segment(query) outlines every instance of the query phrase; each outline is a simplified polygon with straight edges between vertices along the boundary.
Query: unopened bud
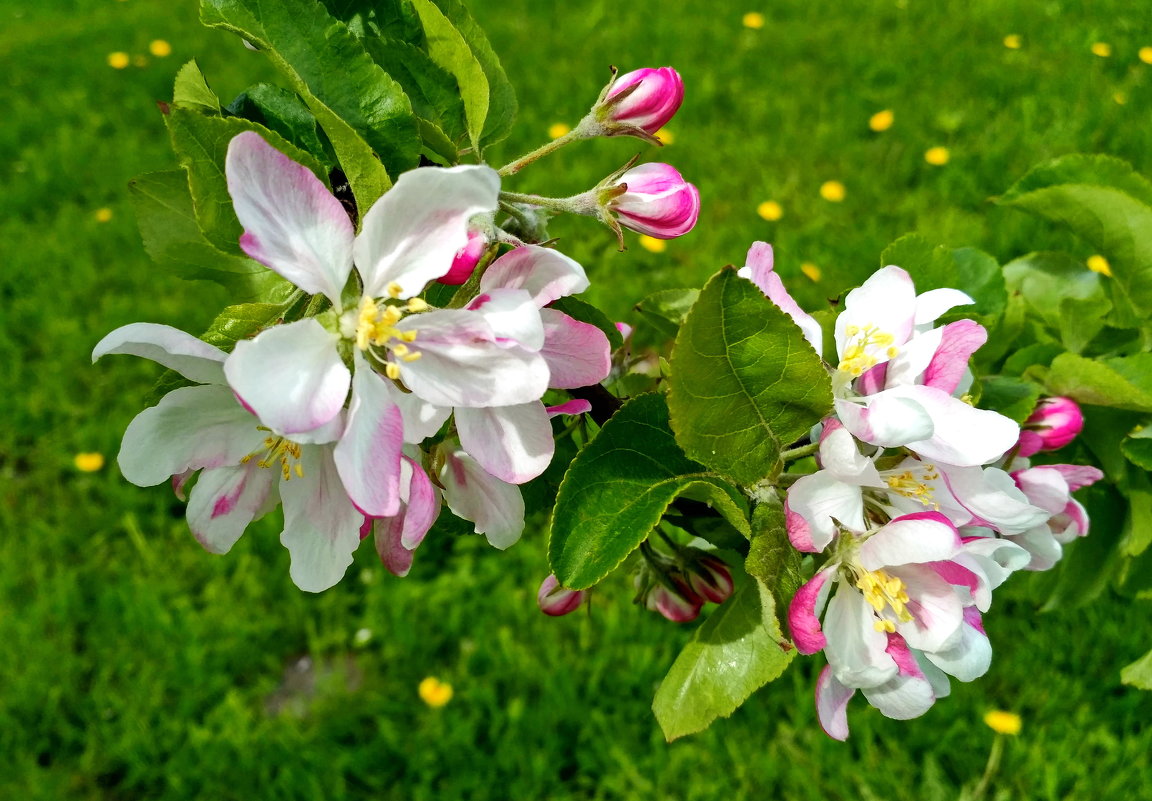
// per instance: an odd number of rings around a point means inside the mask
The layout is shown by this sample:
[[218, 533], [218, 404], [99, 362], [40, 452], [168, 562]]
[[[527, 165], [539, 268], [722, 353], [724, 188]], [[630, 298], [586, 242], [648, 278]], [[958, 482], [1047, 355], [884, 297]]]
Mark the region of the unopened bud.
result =
[[693, 568], [688, 574], [688, 582], [694, 593], [707, 601], [718, 604], [722, 603], [730, 597], [733, 591], [733, 581], [731, 573], [727, 565], [722, 560], [710, 555], [706, 555], [699, 558]]
[[469, 280], [484, 254], [488, 244], [487, 238], [481, 233], [477, 231], [469, 231], [467, 244], [457, 252], [449, 271], [438, 279], [439, 283], [452, 286], [461, 285]]
[[657, 612], [670, 621], [679, 623], [692, 621], [697, 618], [704, 601], [693, 592], [688, 585], [677, 581], [677, 588], [674, 590], [662, 584], [653, 587], [646, 600], [647, 608]]
[[1028, 457], [1040, 451], [1055, 451], [1067, 445], [1082, 431], [1084, 421], [1082, 413], [1078, 405], [1072, 399], [1057, 396], [1045, 398], [1040, 401], [1032, 415], [1026, 420], [1020, 437], [1018, 453], [1021, 457]]
[[700, 196], [696, 186], [686, 182], [678, 171], [670, 165], [661, 163], [646, 163], [630, 169], [619, 177], [614, 187], [605, 190], [607, 208], [616, 214], [620, 224], [635, 231], [660, 239], [671, 239], [687, 233], [695, 226], [700, 210]]
[[587, 596], [585, 591], [567, 589], [561, 586], [555, 575], [549, 575], [542, 583], [538, 591], [537, 598], [538, 605], [542, 612], [551, 616], [561, 616], [569, 614], [581, 606]]
[[649, 134], [654, 134], [674, 116], [683, 101], [684, 91], [682, 80], [677, 72], [671, 67], [638, 69], [615, 78], [609, 87], [604, 98], [599, 105], [598, 111], [608, 135], [626, 135], [635, 133], [634, 128]]

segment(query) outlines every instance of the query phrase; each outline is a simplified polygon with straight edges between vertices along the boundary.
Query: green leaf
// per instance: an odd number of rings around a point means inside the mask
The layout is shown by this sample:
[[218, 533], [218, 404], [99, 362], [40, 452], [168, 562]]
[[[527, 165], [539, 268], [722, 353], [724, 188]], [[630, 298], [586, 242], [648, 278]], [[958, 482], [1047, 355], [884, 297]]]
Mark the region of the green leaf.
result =
[[1152, 471], [1152, 428], [1143, 427], [1129, 435], [1121, 444], [1121, 449], [1125, 456], [1135, 465], [1145, 470]]
[[633, 337], [633, 344], [638, 348], [652, 347], [659, 349], [674, 340], [680, 328], [699, 296], [700, 289], [669, 289], [656, 292], [646, 297], [634, 306], [641, 316]]
[[[991, 255], [972, 247], [963, 247], [951, 251], [958, 282], [956, 287], [970, 295], [976, 302], [973, 308], [977, 313], [987, 316], [996, 316], [1002, 314], [1006, 306], [1008, 297], [1002, 270], [997, 260]], [[939, 287], [926, 285], [922, 288], [918, 286], [919, 291], [946, 286], [940, 283]]]
[[1144, 412], [1152, 412], [1152, 352], [1095, 361], [1072, 354], [1062, 354], [1053, 361], [1045, 376], [1045, 381], [1049, 394], [1066, 396], [1083, 403]]
[[676, 659], [655, 695], [653, 710], [667, 741], [704, 730], [718, 717], [727, 717], [758, 689], [781, 675], [795, 655], [793, 648], [782, 636], [776, 617], [772, 594], [757, 580], [749, 579], [697, 629], [692, 638]]
[[336, 159], [318, 126], [316, 118], [296, 94], [280, 87], [264, 83], [260, 83], [248, 88], [233, 100], [226, 110], [232, 115], [242, 117], [262, 125], [278, 134], [290, 143], [312, 155], [322, 162], [324, 167], [329, 168], [336, 164]]
[[667, 404], [661, 394], [644, 394], [626, 403], [573, 461], [560, 487], [552, 515], [549, 551], [552, 570], [564, 586], [581, 590], [603, 579], [646, 539], [672, 502], [681, 495], [709, 503], [747, 537], [750, 533], [745, 502], [737, 489], [682, 454], [669, 428]]
[[208, 117], [187, 109], [173, 108], [165, 118], [173, 146], [181, 164], [187, 171], [196, 219], [206, 238], [219, 249], [231, 253], [241, 253], [238, 242], [243, 230], [234, 212], [226, 181], [225, 162], [228, 145], [235, 136], [244, 131], [256, 131], [271, 145], [292, 159], [306, 166], [327, 186], [327, 171], [310, 155], [290, 144], [277, 134], [253, 122], [235, 117]]
[[295, 289], [291, 284], [264, 266], [248, 258], [223, 252], [206, 239], [197, 222], [189, 189], [187, 173], [182, 169], [167, 172], [144, 174], [130, 182], [129, 187], [146, 251], [157, 264], [186, 279], [211, 280], [221, 284], [241, 300], [285, 297]]
[[1042, 320], [1050, 329], [1058, 334], [1066, 349], [1077, 354], [1105, 327], [1104, 318], [1111, 312], [1112, 306], [1100, 275], [1086, 269], [1081, 263], [1062, 253], [1041, 252], [1028, 254], [1005, 265], [1004, 274], [1009, 289], [1023, 298], [1032, 314]]
[[435, 125], [446, 137], [455, 142], [467, 135], [467, 123], [460, 89], [453, 75], [433, 61], [425, 51], [405, 41], [372, 37], [364, 39], [363, 43], [371, 56], [388, 74], [400, 83], [411, 100], [414, 111], [420, 118]]
[[1000, 315], [1004, 311], [1007, 301], [1007, 294], [999, 265], [993, 257], [974, 248], [950, 249], [944, 246], [936, 246], [920, 234], [909, 234], [895, 241], [884, 250], [881, 256], [881, 265], [896, 265], [909, 272], [919, 293], [939, 288], [956, 288], [968, 294], [976, 301], [974, 306], [960, 307], [954, 314], [963, 317], [971, 317], [974, 313], [989, 317]]
[[253, 337], [264, 329], [274, 325], [288, 315], [290, 309], [304, 298], [301, 293], [281, 303], [252, 303], [227, 306], [220, 312], [200, 338], [206, 342], [227, 351], [231, 350], [238, 341]]
[[1028, 380], [1005, 376], [992, 376], [981, 379], [982, 389], [979, 408], [994, 410], [1018, 423], [1023, 423], [1031, 414], [1042, 393], [1042, 387]]
[[1121, 674], [1121, 683], [1129, 685], [1144, 690], [1152, 690], [1152, 651], [1150, 651], [1135, 662], [1122, 669]]
[[178, 106], [191, 109], [210, 116], [218, 116], [221, 112], [219, 99], [208, 86], [204, 77], [195, 60], [192, 60], [183, 65], [178, 72], [174, 84], [174, 103]]
[[725, 268], [707, 283], [680, 330], [672, 355], [669, 400], [674, 431], [686, 454], [747, 487], [771, 475], [778, 467], [780, 449], [801, 437], [833, 407], [829, 373], [792, 319], [777, 307], [751, 282], [738, 276], [733, 268]]
[[442, 13], [454, 26], [467, 43], [484, 73], [488, 86], [489, 94], [486, 118], [480, 140], [481, 146], [488, 146], [503, 139], [510, 133], [517, 110], [517, 102], [515, 92], [485, 34], [460, 0], [433, 0]]
[[1084, 503], [1091, 521], [1090, 535], [1064, 546], [1064, 554], [1057, 566], [1057, 580], [1051, 595], [1044, 604], [1043, 611], [1082, 607], [1097, 598], [1108, 586], [1119, 563], [1118, 547], [1126, 513], [1126, 504], [1118, 492], [1108, 484], [1099, 483], [1078, 493], [1078, 498]]
[[582, 300], [569, 296], [559, 299], [551, 304], [551, 307], [568, 315], [574, 319], [595, 326], [605, 333], [613, 351], [623, 345], [623, 337], [612, 321], [601, 311], [596, 307]]
[[1066, 352], [1063, 346], [1052, 342], [1030, 344], [1018, 349], [1004, 363], [1004, 373], [1015, 375], [1023, 374], [1029, 367], [1038, 366], [1048, 367], [1056, 357]]
[[355, 195], [362, 215], [391, 184], [389, 170], [395, 174], [417, 166], [421, 140], [411, 104], [399, 85], [378, 66], [344, 24], [331, 17], [317, 0], [201, 0], [201, 20], [207, 25], [234, 31], [266, 52], [273, 64], [286, 76], [325, 130]]
[[413, 7], [419, 15], [427, 38], [428, 54], [434, 62], [455, 77], [463, 100], [469, 138], [475, 151], [480, 154], [480, 138], [483, 132], [489, 105], [489, 85], [484, 69], [459, 31], [432, 0], [412, 0]]
[[785, 609], [803, 582], [801, 571], [802, 554], [791, 545], [787, 534], [785, 514], [779, 497], [774, 490], [770, 497], [755, 506], [752, 518], [752, 536], [745, 564], [746, 572], [758, 579], [771, 590], [777, 608]]
[[1128, 467], [1128, 482], [1121, 488], [1129, 503], [1129, 513], [1125, 523], [1120, 545], [1122, 554], [1131, 557], [1137, 557], [1152, 545], [1152, 484], [1146, 471]]
[[1000, 198], [1000, 203], [1063, 224], [1095, 246], [1109, 261], [1113, 275], [1112, 283], [1119, 322], [1128, 327], [1146, 327], [1147, 309], [1152, 308], [1152, 185], [1123, 161], [1107, 156], [1069, 155], [1036, 167]]

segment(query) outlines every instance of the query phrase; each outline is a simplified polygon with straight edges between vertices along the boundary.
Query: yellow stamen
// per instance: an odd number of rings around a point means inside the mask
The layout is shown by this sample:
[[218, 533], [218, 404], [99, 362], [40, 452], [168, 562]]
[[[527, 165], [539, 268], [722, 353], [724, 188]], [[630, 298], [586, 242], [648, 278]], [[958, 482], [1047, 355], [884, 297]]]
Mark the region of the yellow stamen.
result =
[[[418, 352], [412, 352], [410, 353], [406, 353], [402, 355], [398, 354], [403, 361], [408, 362], [413, 362], [418, 360], [422, 357], [422, 353]], [[394, 347], [394, 351], [396, 350]]]
[[[304, 477], [303, 468], [299, 461], [302, 455], [302, 450], [300, 445], [282, 437], [270, 436], [263, 441], [263, 448], [252, 452], [241, 459], [241, 464], [245, 464], [258, 456], [257, 466], [261, 468], [269, 468], [278, 463], [284, 480], [290, 480], [294, 474], [299, 477]], [[261, 425], [260, 430], [269, 430]]]
[[386, 291], [389, 297], [394, 298], [398, 298], [403, 291], [401, 286], [396, 282], [394, 281], [387, 284]]
[[915, 471], [907, 470], [898, 474], [888, 476], [885, 480], [890, 489], [895, 493], [918, 501], [924, 505], [938, 511], [940, 507], [934, 500], [934, 492], [927, 482], [936, 481], [940, 477], [934, 465], [927, 464]]
[[889, 358], [893, 358], [899, 351], [894, 344], [894, 337], [891, 333], [883, 331], [876, 325], [869, 323], [862, 327], [854, 325], [846, 326], [845, 333], [847, 339], [839, 369], [854, 376], [859, 376], [879, 363], [879, 359], [874, 351], [870, 353], [869, 348], [887, 348], [882, 352]]
[[408, 300], [407, 305], [408, 312], [418, 313], [428, 310], [429, 304], [421, 298], [413, 297]]
[[392, 362], [390, 362], [385, 365], [385, 373], [387, 377], [393, 380], [399, 379], [400, 373], [399, 366]]
[[[865, 599], [878, 614], [888, 610], [901, 622], [911, 622], [913, 617], [906, 607], [909, 599], [905, 586], [899, 578], [891, 576], [882, 570], [876, 570], [857, 574], [856, 585], [861, 591]], [[895, 631], [894, 623], [884, 617], [877, 622], [883, 624], [875, 630]]]

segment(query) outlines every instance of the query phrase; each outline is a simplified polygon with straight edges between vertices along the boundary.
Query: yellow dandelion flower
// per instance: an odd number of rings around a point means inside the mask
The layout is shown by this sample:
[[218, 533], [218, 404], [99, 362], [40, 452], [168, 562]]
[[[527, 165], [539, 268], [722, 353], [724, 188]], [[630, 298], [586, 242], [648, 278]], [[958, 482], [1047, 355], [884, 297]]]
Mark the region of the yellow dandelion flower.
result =
[[124, 69], [130, 64], [130, 56], [125, 52], [117, 51], [109, 54], [107, 58], [107, 62], [109, 66], [115, 69]]
[[1106, 58], [1112, 56], [1112, 48], [1110, 44], [1102, 42], [1096, 42], [1091, 45], [1091, 52], [1095, 55], [1102, 58]]
[[984, 717], [984, 722], [997, 733], [1008, 735], [1016, 735], [1020, 733], [1022, 726], [1022, 722], [1021, 717], [1017, 714], [1005, 711], [997, 710], [993, 710], [986, 713]]
[[781, 205], [777, 201], [769, 200], [759, 204], [757, 208], [757, 214], [763, 219], [767, 221], [777, 221], [781, 219], [783, 215], [783, 210]]
[[757, 30], [763, 28], [765, 24], [765, 18], [763, 14], [758, 12], [749, 12], [743, 15], [742, 23], [744, 27]]
[[1018, 34], [1009, 34], [1004, 37], [1003, 44], [1007, 49], [1020, 49], [1022, 45], [1022, 37]]
[[93, 214], [97, 222], [104, 223], [109, 222], [113, 217], [112, 209], [105, 207], [99, 209]]
[[822, 184], [819, 190], [821, 196], [825, 201], [840, 203], [846, 198], [846, 189], [843, 183], [834, 180], [830, 180]]
[[1139, 49], [1138, 56], [1141, 61], [1146, 64], [1152, 64], [1152, 46], [1146, 46]]
[[551, 139], [557, 139], [566, 135], [571, 131], [571, 127], [564, 123], [557, 122], [549, 126], [547, 133]]
[[655, 135], [664, 145], [670, 145], [674, 143], [675, 139], [673, 132], [666, 128], [660, 128]]
[[875, 132], [882, 132], [891, 128], [894, 122], [894, 113], [890, 110], [886, 109], [872, 115], [869, 120], [869, 128]]
[[449, 702], [454, 694], [451, 684], [441, 681], [435, 677], [427, 677], [420, 682], [418, 689], [418, 693], [421, 699], [429, 706], [433, 708], [441, 708]]
[[816, 264], [809, 262], [803, 262], [800, 267], [801, 272], [807, 277], [814, 282], [819, 282], [822, 277], [822, 270]]
[[73, 462], [76, 469], [82, 472], [96, 472], [102, 469], [105, 463], [105, 458], [100, 452], [83, 452], [75, 455]]
[[942, 166], [948, 163], [950, 159], [950, 153], [948, 149], [941, 146], [931, 148], [925, 152], [924, 159], [928, 164], [936, 166]]
[[172, 52], [172, 47], [168, 41], [160, 39], [152, 41], [149, 45], [149, 52], [156, 57], [168, 57]]
[[1111, 278], [1113, 274], [1108, 261], [1105, 257], [1099, 254], [1096, 254], [1089, 257], [1086, 261], [1087, 267], [1092, 271]]
[[646, 250], [653, 253], [662, 253], [666, 251], [667, 247], [666, 241], [646, 235], [640, 235], [639, 240], [642, 247]]

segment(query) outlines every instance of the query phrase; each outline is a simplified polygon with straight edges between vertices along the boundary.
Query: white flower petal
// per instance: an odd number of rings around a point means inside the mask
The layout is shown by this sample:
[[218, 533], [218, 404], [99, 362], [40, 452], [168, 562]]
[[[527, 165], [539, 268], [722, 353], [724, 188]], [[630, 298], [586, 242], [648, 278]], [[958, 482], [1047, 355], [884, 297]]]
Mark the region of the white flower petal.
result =
[[503, 551], [520, 539], [524, 525], [524, 503], [519, 488], [495, 478], [486, 473], [475, 460], [463, 451], [456, 451], [448, 456], [439, 477], [444, 490], [444, 498], [453, 513], [474, 523], [476, 533], [484, 534], [491, 545]]
[[536, 401], [518, 405], [475, 409], [463, 408], [455, 410], [455, 418], [461, 447], [469, 454], [492, 476], [512, 484], [522, 484], [540, 475], [550, 464], [554, 451], [554, 441], [548, 415], [542, 403]]
[[924, 325], [933, 322], [946, 312], [958, 305], [970, 305], [976, 303], [971, 297], [962, 291], [950, 288], [941, 288], [927, 291], [917, 297], [915, 304], [915, 325]]
[[259, 417], [261, 422], [279, 434], [288, 436], [317, 429], [333, 420], [343, 408], [352, 375], [339, 356], [336, 335], [329, 332], [313, 317], [300, 321], [267, 329], [252, 339], [239, 341], [225, 363], [225, 374], [230, 385], [247, 407]]
[[268, 503], [280, 477], [279, 470], [261, 468], [254, 459], [244, 464], [203, 470], [190, 494], [187, 511], [188, 524], [197, 541], [209, 552], [220, 554], [227, 553], [252, 521], [267, 511]]
[[876, 620], [874, 611], [857, 589], [842, 581], [838, 589], [829, 602], [823, 622], [823, 631], [827, 641], [824, 651], [836, 677], [844, 686], [859, 688], [879, 686], [897, 674], [897, 666], [886, 652], [887, 636], [873, 627]]
[[892, 566], [949, 560], [960, 551], [962, 544], [956, 529], [945, 516], [937, 512], [922, 512], [897, 517], [882, 527], [861, 544], [857, 553], [857, 562], [866, 570], [873, 571]]
[[355, 262], [364, 281], [364, 294], [373, 298], [386, 295], [389, 284], [395, 283], [399, 288], [398, 297], [406, 298], [419, 294], [427, 283], [446, 274], [451, 267], [456, 253], [468, 243], [468, 222], [473, 216], [496, 211], [500, 181], [496, 171], [486, 166], [462, 165], [450, 168], [424, 167], [402, 174], [391, 189], [364, 214], [362, 229], [354, 244]]
[[93, 363], [106, 354], [126, 354], [139, 356], [156, 362], [181, 374], [190, 380], [206, 384], [224, 384], [223, 363], [227, 356], [225, 352], [181, 330], [165, 325], [146, 323], [134, 323], [119, 328], [109, 333], [95, 346], [92, 356]]
[[467, 309], [481, 314], [491, 327], [500, 344], [515, 344], [531, 351], [539, 351], [544, 344], [545, 338], [540, 311], [528, 293], [519, 289], [494, 289], [480, 294], [468, 304]]
[[527, 245], [516, 248], [500, 257], [490, 265], [481, 278], [479, 287], [481, 292], [489, 292], [495, 289], [522, 289], [528, 291], [537, 307], [542, 307], [558, 299], [584, 291], [590, 285], [585, 272], [580, 264], [556, 250], [535, 245]]
[[830, 665], [826, 665], [817, 679], [815, 695], [818, 719], [822, 728], [828, 736], [840, 741], [846, 740], [849, 734], [847, 719], [847, 706], [856, 691], [840, 683], [834, 676]]
[[225, 171], [236, 215], [245, 229], [239, 244], [247, 254], [310, 294], [323, 293], [339, 310], [341, 293], [352, 268], [353, 225], [341, 204], [309, 169], [293, 161], [270, 145], [256, 132], [244, 132], [233, 138], [228, 148]]
[[350, 498], [367, 517], [387, 517], [397, 514], [400, 508], [400, 473], [404, 428], [401, 410], [393, 401], [386, 381], [372, 371], [362, 357], [357, 353], [350, 408], [344, 433], [334, 449], [335, 464]]

